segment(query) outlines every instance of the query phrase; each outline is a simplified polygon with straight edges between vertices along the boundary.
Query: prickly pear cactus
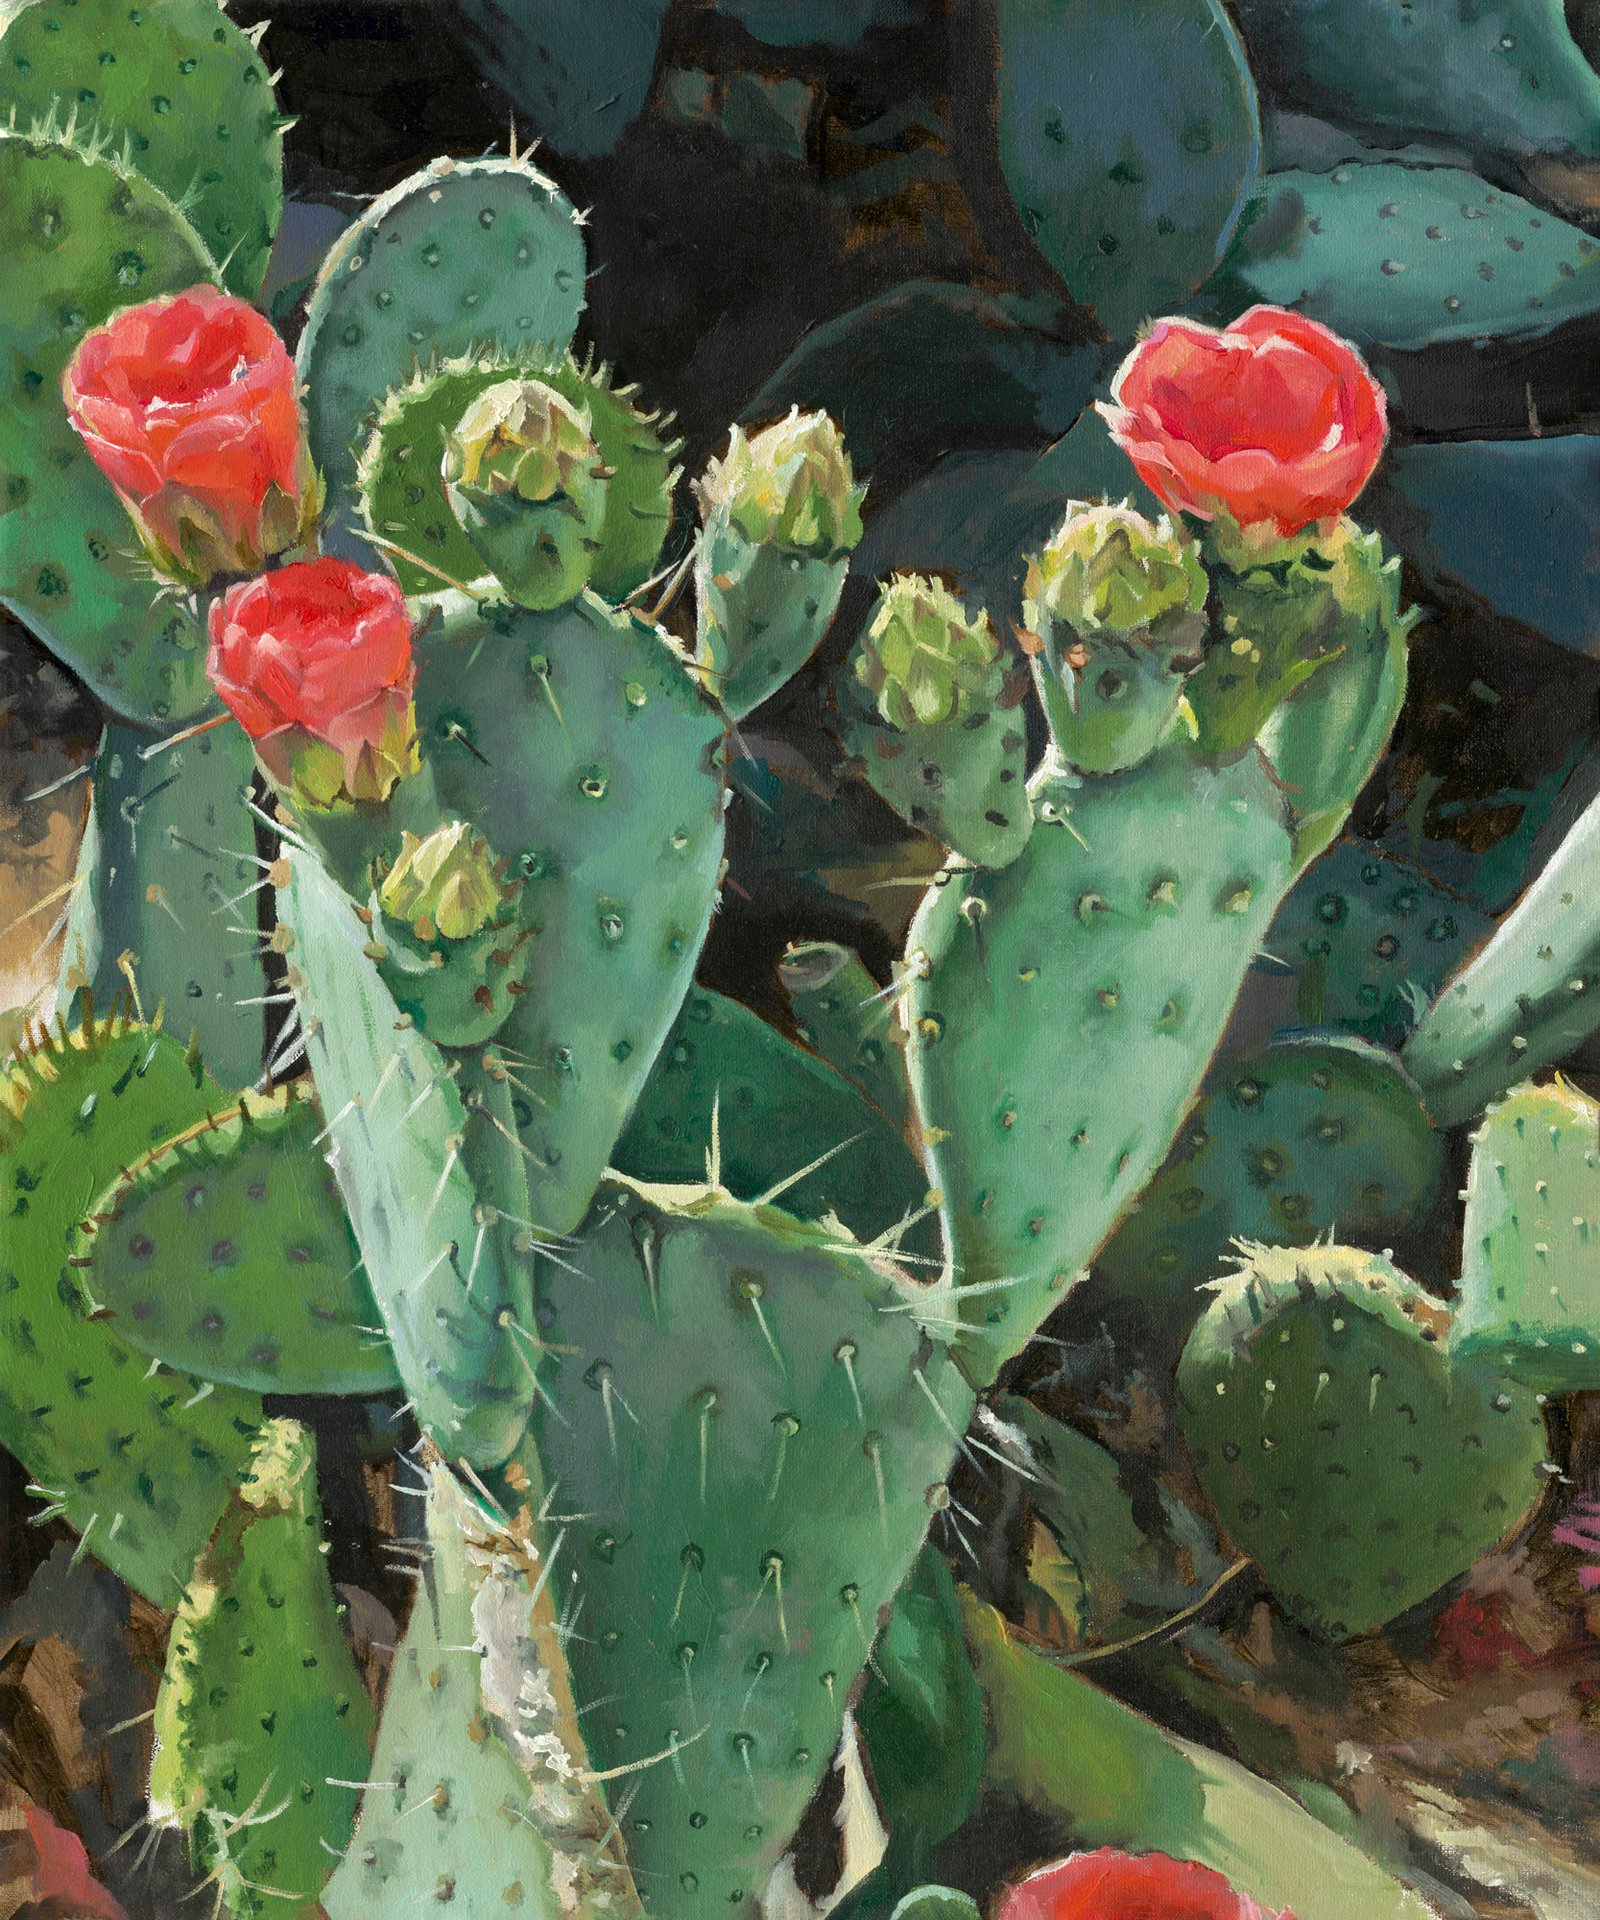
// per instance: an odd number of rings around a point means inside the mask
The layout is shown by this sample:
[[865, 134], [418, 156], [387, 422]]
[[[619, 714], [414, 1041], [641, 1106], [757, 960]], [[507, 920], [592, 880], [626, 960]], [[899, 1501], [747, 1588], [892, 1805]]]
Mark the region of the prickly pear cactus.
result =
[[164, 0], [147, 8], [125, 6], [122, 0], [29, 0], [13, 11], [0, 36], [0, 108], [14, 108], [16, 124], [24, 127], [70, 102], [79, 126], [123, 152], [136, 170], [185, 212], [216, 262], [224, 286], [248, 299], [260, 291], [282, 206], [282, 127], [266, 66], [256, 48], [262, 31], [244, 32], [211, 0]]
[[308, 391], [309, 440], [344, 538], [353, 535], [358, 486], [356, 462], [383, 397], [432, 357], [465, 354], [486, 338], [497, 338], [516, 350], [553, 360], [567, 348], [583, 307], [585, 265], [582, 241], [573, 208], [556, 186], [524, 160], [492, 158], [471, 161], [440, 160], [375, 201], [332, 249], [319, 272], [296, 360]]
[[274, 1419], [263, 1428], [242, 1478], [185, 1590], [173, 1631], [155, 1714], [156, 1747], [149, 1792], [151, 1823], [180, 1828], [188, 1835], [193, 1856], [229, 1914], [243, 1920], [312, 1902], [349, 1840], [372, 1737], [373, 1713], [346, 1639], [326, 1564], [312, 1440], [298, 1421]]
[[[910, 932], [910, 1074], [960, 1285], [956, 1292], [977, 1369], [988, 1375], [1025, 1341], [1047, 1301], [1071, 1285], [1160, 1160], [1220, 1035], [1235, 993], [1290, 876], [1291, 849], [1285, 820], [1269, 782], [1251, 762], [1208, 773], [1181, 743], [1122, 776], [1079, 784], [1047, 763], [1031, 786], [1038, 823], [1023, 856], [995, 875], [949, 870], [923, 903]], [[1078, 1068], [1063, 1077], [1056, 1048], [1070, 1044]], [[1132, 1057], [1141, 1063], [1132, 1075], [1111, 1064]], [[1048, 1049], [1033, 1043], [1040, 1030], [1056, 1037]], [[1208, 831], [1197, 837], [1189, 827], [1203, 813]]]
[[1600, 1193], [1600, 1107], [1582, 1091], [1558, 1078], [1552, 1086], [1523, 1085], [1491, 1108], [1476, 1131], [1467, 1186], [1460, 1293], [1450, 1330], [1451, 1350], [1459, 1361], [1493, 1368], [1544, 1392], [1583, 1391], [1593, 1386], [1600, 1343], [1600, 1304], [1596, 1283], [1596, 1200]]
[[1238, 1276], [1223, 1283], [1185, 1348], [1178, 1376], [1180, 1416], [1193, 1463], [1229, 1535], [1252, 1557], [1289, 1613], [1338, 1641], [1380, 1626], [1431, 1595], [1514, 1529], [1540, 1495], [1546, 1449], [1544, 1419], [1533, 1393], [1447, 1355], [1448, 1312], [1383, 1258], [1335, 1247], [1294, 1251], [1247, 1247]]
[[552, 1353], [530, 1432], [565, 1510], [584, 1516], [568, 1537], [566, 1570], [585, 1628], [567, 1642], [578, 1697], [609, 1702], [584, 1722], [594, 1766], [629, 1783], [614, 1803], [630, 1859], [654, 1914], [719, 1915], [758, 1896], [833, 1755], [853, 1682], [929, 1522], [950, 1505], [945, 1477], [973, 1400], [942, 1343], [925, 1339], [916, 1311], [926, 1292], [839, 1227], [830, 1231], [708, 1188], [646, 1189], [617, 1184], [603, 1188], [583, 1242], [584, 1275], [547, 1262], [540, 1283]]
[[337, 1185], [319, 1150], [324, 1122], [317, 1104], [291, 1089], [263, 1099], [246, 1095], [234, 1107], [210, 1115], [126, 1165], [77, 1236], [87, 1284], [122, 1339], [168, 1366], [260, 1392], [347, 1394], [385, 1391], [399, 1381]]
[[497, 1039], [508, 1066], [534, 1221], [543, 1233], [568, 1234], [579, 1226], [613, 1147], [692, 978], [719, 884], [723, 834], [722, 725], [662, 632], [587, 595], [548, 615], [445, 594], [422, 644], [417, 723], [444, 804], [480, 829], [525, 883], [519, 910], [536, 934], [527, 951], [526, 983]]
[[262, 1415], [258, 1397], [155, 1365], [117, 1337], [77, 1262], [73, 1234], [90, 1212], [118, 1169], [225, 1104], [226, 1096], [195, 1057], [159, 1032], [114, 1016], [36, 1038], [7, 1070], [3, 1090], [5, 1226], [0, 1305], [0, 1439], [28, 1468], [37, 1496], [77, 1530], [86, 1548], [161, 1608], [172, 1606], [249, 1455]]

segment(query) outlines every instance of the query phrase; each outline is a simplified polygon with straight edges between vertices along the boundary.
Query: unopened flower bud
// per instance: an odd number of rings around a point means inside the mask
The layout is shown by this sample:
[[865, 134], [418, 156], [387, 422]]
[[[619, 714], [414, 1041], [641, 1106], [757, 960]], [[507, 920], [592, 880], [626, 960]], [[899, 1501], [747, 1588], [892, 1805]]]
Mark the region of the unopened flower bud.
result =
[[591, 435], [590, 417], [548, 386], [534, 379], [512, 378], [489, 387], [474, 400], [446, 441], [442, 470], [452, 510], [476, 553], [514, 601], [533, 610], [547, 610], [573, 599], [587, 583], [604, 516], [608, 475]]
[[1196, 547], [1165, 515], [1153, 522], [1127, 505], [1072, 503], [1057, 533], [1027, 565], [1024, 614], [1030, 628], [1042, 633], [1047, 621], [1060, 621], [1085, 639], [1100, 632], [1125, 637], [1151, 628], [1171, 616], [1200, 615], [1206, 605], [1207, 581]]
[[407, 831], [403, 835], [401, 852], [379, 887], [379, 903], [387, 917], [410, 923], [420, 939], [466, 940], [487, 926], [502, 906], [503, 890], [497, 862], [485, 839], [474, 835], [465, 822], [457, 821], [442, 825], [422, 839]]
[[696, 489], [707, 526], [721, 513], [750, 541], [808, 557], [830, 559], [853, 549], [863, 536], [860, 509], [866, 489], [858, 486], [839, 429], [824, 412], [801, 414], [796, 407], [785, 419], [747, 436], [735, 425], [726, 455], [711, 462]]
[[877, 612], [859, 644], [854, 665], [858, 679], [873, 695], [881, 718], [896, 728], [953, 723], [985, 698], [999, 646], [986, 612], [970, 618], [960, 600], [939, 580], [905, 573], [884, 587]]

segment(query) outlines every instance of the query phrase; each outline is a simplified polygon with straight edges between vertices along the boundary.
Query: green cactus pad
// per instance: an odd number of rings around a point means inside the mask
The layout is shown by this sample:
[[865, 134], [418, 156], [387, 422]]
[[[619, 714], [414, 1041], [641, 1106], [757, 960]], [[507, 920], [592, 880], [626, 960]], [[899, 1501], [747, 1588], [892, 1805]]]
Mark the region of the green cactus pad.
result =
[[1444, 1143], [1423, 1110], [1419, 1094], [1393, 1056], [1363, 1041], [1347, 1038], [1286, 1038], [1232, 1060], [1211, 1075], [1205, 1097], [1183, 1129], [1169, 1159], [1100, 1254], [1095, 1266], [1122, 1294], [1148, 1300], [1156, 1314], [1219, 1274], [1235, 1239], [1299, 1247], [1336, 1232], [1343, 1242], [1383, 1248], [1424, 1215], [1438, 1192], [1444, 1168]]
[[77, 1017], [85, 989], [99, 1005], [109, 1005], [132, 984], [150, 1013], [163, 1004], [176, 1031], [197, 1029], [208, 1068], [228, 1087], [251, 1086], [261, 1073], [267, 980], [256, 941], [258, 894], [265, 880], [255, 853], [255, 825], [248, 801], [256, 762], [244, 729], [230, 724], [145, 757], [156, 741], [137, 730], [114, 721], [105, 730], [92, 773], [92, 806], [80, 850], [67, 924], [56, 1004], [69, 1021]]
[[1404, 1047], [1403, 1058], [1439, 1123], [1451, 1125], [1467, 1119], [1539, 1068], [1560, 1060], [1600, 1024], [1600, 926], [1596, 923], [1593, 871], [1600, 840], [1600, 800], [1592, 801], [1489, 940], [1441, 992]]
[[1543, 1392], [1589, 1391], [1600, 1383], [1600, 1193], [1600, 1107], [1584, 1093], [1558, 1078], [1553, 1086], [1522, 1086], [1489, 1110], [1476, 1135], [1467, 1186], [1460, 1293], [1451, 1327], [1450, 1346], [1457, 1363], [1489, 1366]]
[[[872, 1241], [926, 1210], [927, 1178], [913, 1153], [873, 1107], [829, 1065], [797, 1047], [740, 1003], [695, 987], [686, 998], [612, 1157], [615, 1168], [643, 1183], [690, 1184], [706, 1177], [714, 1140], [722, 1184], [739, 1199], [752, 1202], [782, 1185], [784, 1210], [805, 1221], [835, 1216], [860, 1240]], [[933, 1225], [909, 1228], [904, 1244], [908, 1252], [931, 1259], [938, 1236]]]
[[849, 570], [848, 556], [829, 558], [787, 552], [771, 544], [751, 542], [720, 510], [702, 532], [695, 562], [699, 625], [697, 664], [710, 694], [733, 720], [739, 721], [787, 683], [820, 645], [836, 611]]
[[575, 1231], [691, 980], [715, 899], [723, 846], [722, 727], [664, 633], [585, 594], [569, 607], [544, 616], [446, 594], [419, 647], [418, 728], [445, 810], [475, 826], [526, 881], [518, 911], [535, 934], [526, 951], [527, 987], [496, 1039], [509, 1071], [535, 1224], [546, 1233]]
[[926, 898], [909, 933], [911, 1077], [958, 1276], [976, 1373], [985, 1378], [1024, 1343], [1042, 1316], [1093, 1257], [1123, 1209], [1160, 1163], [1221, 1035], [1240, 984], [1290, 876], [1290, 842], [1274, 787], [1253, 760], [1211, 773], [1182, 747], [1168, 748], [1131, 771], [1078, 785], [1047, 764], [1032, 782], [1038, 826], [1021, 858], [998, 874], [947, 872]]
[[531, 1338], [531, 1284], [521, 1203], [477, 1190], [478, 1162], [495, 1151], [496, 1121], [482, 1087], [462, 1068], [470, 1110], [442, 1055], [399, 1013], [366, 952], [366, 932], [354, 907], [309, 852], [294, 849], [278, 902], [280, 924], [289, 930], [290, 983], [299, 998], [311, 1068], [325, 1114], [330, 1158], [399, 1373], [423, 1429], [475, 1464], [496, 1464], [512, 1451], [524, 1423], [529, 1367], [515, 1342]]
[[155, 1711], [156, 1746], [149, 1791], [151, 1820], [187, 1831], [196, 1863], [217, 1885], [221, 1905], [238, 1920], [299, 1910], [313, 1902], [350, 1838], [360, 1782], [365, 1779], [374, 1719], [358, 1668], [345, 1640], [327, 1566], [312, 1440], [298, 1421], [274, 1419], [264, 1428], [245, 1475], [197, 1566], [178, 1610]]
[[1566, 319], [1591, 314], [1600, 303], [1600, 242], [1548, 212], [1463, 170], [1376, 163], [1344, 165], [1325, 175], [1294, 171], [1267, 175], [1209, 292], [1207, 303], [1228, 314], [1260, 301], [1300, 309], [1363, 348], [1381, 345], [1411, 350], [1446, 341], [1541, 333]]
[[1531, 1391], [1450, 1363], [1443, 1345], [1449, 1317], [1445, 1309], [1380, 1256], [1324, 1247], [1296, 1252], [1250, 1247], [1242, 1273], [1223, 1284], [1185, 1347], [1178, 1374], [1180, 1420], [1195, 1468], [1229, 1535], [1255, 1560], [1275, 1594], [1295, 1618], [1338, 1641], [1382, 1625], [1433, 1594], [1514, 1529], [1538, 1499], [1547, 1444], [1542, 1414]]
[[567, 1541], [566, 1573], [584, 1625], [568, 1642], [577, 1698], [609, 1702], [583, 1723], [595, 1769], [618, 1772], [613, 1803], [634, 1870], [660, 1920], [723, 1915], [758, 1898], [834, 1754], [850, 1689], [930, 1521], [950, 1500], [944, 1481], [973, 1400], [942, 1347], [929, 1347], [910, 1310], [920, 1292], [845, 1236], [702, 1188], [674, 1190], [603, 1187], [582, 1245], [582, 1275], [549, 1265], [539, 1281], [552, 1351], [530, 1432], [565, 1511], [584, 1516]]
[[1263, 946], [1271, 958], [1264, 970], [1269, 980], [1291, 969], [1296, 1017], [1306, 1027], [1340, 1027], [1371, 1041], [1393, 1045], [1409, 1032], [1446, 977], [1492, 929], [1488, 917], [1413, 865], [1366, 843], [1350, 840], [1333, 844], [1306, 872], [1285, 900]]
[[132, 1162], [95, 1209], [92, 1231], [79, 1231], [78, 1254], [92, 1261], [87, 1284], [127, 1343], [177, 1369], [262, 1392], [333, 1394], [383, 1392], [399, 1381], [336, 1185], [316, 1142], [324, 1123], [316, 1103], [287, 1091], [265, 1099], [247, 1098]]
[[354, 537], [358, 483], [356, 461], [386, 394], [403, 385], [429, 357], [474, 353], [486, 341], [507, 351], [553, 361], [567, 348], [584, 304], [585, 256], [576, 215], [557, 187], [523, 160], [488, 158], [472, 161], [437, 160], [375, 201], [328, 253], [318, 274], [298, 352], [298, 368], [308, 391], [310, 445], [341, 527]]
[[91, 127], [170, 200], [181, 205], [217, 263], [227, 289], [249, 300], [260, 291], [282, 206], [282, 129], [268, 73], [252, 37], [231, 21], [212, 0], [163, 0], [149, 7], [129, 7], [124, 0], [26, 0], [0, 34], [0, 113], [12, 107], [18, 124], [72, 109], [81, 127]]
[[1542, 152], [1600, 157], [1600, 82], [1570, 37], [1559, 0], [1473, 0], [1473, 4], [1395, 5], [1389, 0], [1237, 0], [1235, 9], [1251, 52], [1273, 76], [1281, 96], [1326, 119], [1401, 136], [1436, 136], [1485, 156], [1519, 157]]
[[463, 356], [422, 371], [387, 396], [361, 458], [359, 480], [363, 521], [370, 531], [427, 564], [423, 565], [384, 549], [407, 593], [437, 592], [442, 580], [469, 582], [482, 568], [448, 504], [441, 475], [445, 435], [453, 430], [468, 406], [486, 389], [518, 373], [538, 379], [589, 412], [592, 436], [610, 473], [604, 518], [590, 582], [601, 597], [619, 602], [650, 578], [671, 518], [671, 496], [679, 471], [672, 462], [682, 443], [667, 438], [672, 418], [641, 410], [634, 386], [613, 386], [608, 366], [580, 363], [570, 353], [551, 366], [539, 356], [495, 354]]
[[159, 1033], [113, 1017], [24, 1050], [0, 1087], [5, 1231], [0, 1280], [0, 1440], [27, 1468], [41, 1497], [79, 1531], [87, 1549], [161, 1609], [173, 1605], [247, 1458], [262, 1415], [257, 1396], [156, 1367], [116, 1337], [74, 1275], [72, 1235], [118, 1168], [225, 1103], [226, 1094], [180, 1046]]
[[[481, 1555], [491, 1528], [442, 1463], [425, 1467], [423, 1486], [406, 1490], [422, 1497], [429, 1557], [404, 1638], [395, 1652], [375, 1752], [360, 1778], [369, 1782], [354, 1837], [321, 1897], [327, 1920], [403, 1920], [423, 1903], [445, 1906], [464, 1920], [494, 1920], [508, 1912], [553, 1913], [559, 1910], [552, 1850], [533, 1805], [530, 1780], [485, 1698], [483, 1639], [474, 1605], [485, 1578]], [[635, 1911], [616, 1878], [616, 1914], [624, 1920]]]
[[909, 1118], [909, 1087], [905, 1064], [905, 1035], [896, 1017], [897, 994], [882, 989], [853, 949], [831, 942], [793, 942], [786, 951], [777, 970], [802, 1042], [858, 1088], [896, 1128], [904, 1130]]
[[1091, 306], [1112, 338], [1127, 336], [1142, 321], [1180, 305], [1207, 276], [1231, 236], [1243, 200], [1256, 179], [1260, 140], [1255, 88], [1232, 22], [1219, 0], [1000, 0], [997, 11], [1000, 54], [998, 127], [1001, 166], [1023, 225], [1081, 304]]
[[124, 305], [213, 281], [217, 271], [200, 237], [174, 203], [136, 172], [56, 136], [33, 137], [0, 129], [0, 256], [10, 264], [0, 283], [0, 336], [8, 345], [0, 376], [0, 447], [4, 447], [0, 603], [17, 617], [115, 713], [147, 726], [189, 719], [212, 698], [204, 673], [204, 638], [191, 608], [156, 589], [126, 513], [70, 427], [61, 398], [60, 377], [85, 333]]

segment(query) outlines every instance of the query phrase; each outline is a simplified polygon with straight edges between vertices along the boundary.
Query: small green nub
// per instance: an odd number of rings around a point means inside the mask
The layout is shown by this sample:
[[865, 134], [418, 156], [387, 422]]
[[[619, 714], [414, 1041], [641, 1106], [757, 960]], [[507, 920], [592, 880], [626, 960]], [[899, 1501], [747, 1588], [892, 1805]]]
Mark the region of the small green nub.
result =
[[884, 587], [876, 615], [863, 636], [854, 661], [857, 677], [873, 696], [881, 719], [896, 729], [954, 725], [987, 699], [990, 671], [1000, 651], [987, 612], [970, 619], [960, 600], [938, 579], [902, 573]]
[[710, 463], [695, 489], [708, 527], [720, 511], [750, 541], [813, 558], [830, 559], [853, 550], [863, 536], [860, 509], [866, 489], [855, 484], [852, 466], [839, 429], [825, 413], [801, 414], [796, 407], [783, 420], [747, 436], [734, 425], [727, 454]]

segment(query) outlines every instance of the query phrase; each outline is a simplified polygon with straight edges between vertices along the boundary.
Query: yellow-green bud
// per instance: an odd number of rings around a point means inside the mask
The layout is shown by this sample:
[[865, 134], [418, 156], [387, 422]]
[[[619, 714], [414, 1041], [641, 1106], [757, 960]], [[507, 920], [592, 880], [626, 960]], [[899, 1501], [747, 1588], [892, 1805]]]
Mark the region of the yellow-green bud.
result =
[[457, 820], [439, 827], [422, 839], [405, 831], [400, 854], [380, 885], [378, 899], [384, 913], [395, 920], [410, 923], [420, 939], [466, 940], [486, 927], [501, 908], [504, 896], [498, 865], [485, 839], [474, 836], [466, 823]]
[[1059, 529], [1038, 556], [1028, 559], [1024, 613], [1028, 626], [1041, 633], [1046, 622], [1059, 621], [1084, 638], [1099, 633], [1120, 637], [1136, 634], [1170, 617], [1180, 618], [1201, 614], [1206, 604], [1207, 582], [1197, 548], [1165, 515], [1154, 523], [1128, 505], [1071, 503]]
[[986, 695], [999, 646], [986, 612], [970, 619], [960, 600], [938, 579], [903, 573], [884, 586], [877, 613], [860, 642], [855, 661], [856, 676], [873, 695], [882, 719], [901, 730], [917, 725], [945, 725], [960, 718]]
[[445, 443], [444, 476], [447, 483], [535, 502], [549, 501], [559, 495], [575, 496], [600, 462], [587, 410], [580, 411], [550, 387], [534, 379], [512, 378], [487, 388], [475, 399]]
[[860, 508], [866, 489], [856, 486], [851, 463], [838, 428], [824, 412], [801, 414], [796, 407], [786, 418], [747, 437], [737, 425], [731, 431], [727, 454], [709, 464], [696, 489], [706, 523], [720, 512], [752, 543], [773, 545], [790, 552], [827, 559], [852, 550], [862, 538]]

